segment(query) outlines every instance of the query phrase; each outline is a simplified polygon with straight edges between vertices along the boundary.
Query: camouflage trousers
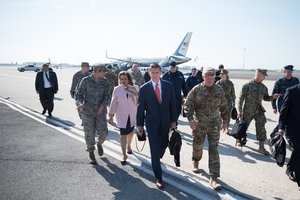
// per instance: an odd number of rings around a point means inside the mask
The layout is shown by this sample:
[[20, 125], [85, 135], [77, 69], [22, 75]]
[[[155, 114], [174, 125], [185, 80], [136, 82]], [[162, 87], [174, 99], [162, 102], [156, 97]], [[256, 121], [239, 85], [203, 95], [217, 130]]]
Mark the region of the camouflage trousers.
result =
[[198, 124], [196, 128], [193, 132], [193, 147], [192, 160], [197, 162], [201, 160], [203, 153], [203, 147], [206, 136], [207, 136], [208, 140], [208, 144], [209, 164], [209, 172], [210, 176], [219, 177], [220, 175], [220, 161], [218, 149], [218, 145], [220, 137], [220, 126], [218, 125], [208, 125], [202, 126]]
[[91, 152], [95, 150], [95, 137], [97, 132], [97, 142], [101, 143], [102, 144], [105, 140], [108, 134], [107, 121], [106, 116], [106, 112], [103, 112], [102, 114], [98, 116], [99, 115], [94, 116], [92, 115], [88, 115], [81, 113], [82, 120], [84, 129], [86, 145], [87, 145], [86, 151]]
[[266, 131], [265, 127], [266, 119], [264, 112], [255, 112], [251, 113], [244, 113], [243, 119], [244, 119], [248, 127], [253, 119], [255, 120], [256, 137], [258, 141], [265, 141], [267, 137], [266, 135]]

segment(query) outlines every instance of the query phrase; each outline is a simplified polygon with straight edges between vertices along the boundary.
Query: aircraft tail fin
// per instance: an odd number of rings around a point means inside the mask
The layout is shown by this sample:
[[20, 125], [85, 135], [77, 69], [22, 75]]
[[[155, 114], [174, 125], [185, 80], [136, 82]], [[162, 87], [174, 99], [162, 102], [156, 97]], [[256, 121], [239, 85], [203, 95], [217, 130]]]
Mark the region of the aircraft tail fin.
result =
[[188, 32], [180, 44], [177, 49], [174, 53], [173, 55], [180, 56], [186, 56], [190, 42], [192, 34], [192, 32]]

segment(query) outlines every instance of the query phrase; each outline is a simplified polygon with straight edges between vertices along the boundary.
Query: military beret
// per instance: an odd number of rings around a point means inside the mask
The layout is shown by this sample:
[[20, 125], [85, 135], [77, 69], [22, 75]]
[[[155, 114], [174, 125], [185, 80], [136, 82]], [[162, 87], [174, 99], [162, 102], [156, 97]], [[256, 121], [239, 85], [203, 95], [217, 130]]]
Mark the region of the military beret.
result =
[[215, 75], [215, 69], [214, 69], [211, 67], [204, 67], [203, 70], [202, 74], [205, 75]]
[[256, 71], [264, 75], [264, 76], [268, 76], [267, 71], [267, 69], [257, 69]]
[[105, 64], [98, 64], [94, 65], [94, 69], [93, 67], [94, 72], [102, 71], [103, 72], [107, 72], [108, 70], [107, 65]]
[[89, 67], [89, 63], [87, 62], [82, 62], [81, 64], [81, 68], [82, 67], [86, 66]]
[[226, 74], [226, 75], [230, 72], [226, 71], [228, 70], [222, 69], [220, 73], [222, 74]]
[[294, 71], [293, 68], [295, 67], [292, 65], [286, 65], [288, 66], [284, 66], [284, 70]]

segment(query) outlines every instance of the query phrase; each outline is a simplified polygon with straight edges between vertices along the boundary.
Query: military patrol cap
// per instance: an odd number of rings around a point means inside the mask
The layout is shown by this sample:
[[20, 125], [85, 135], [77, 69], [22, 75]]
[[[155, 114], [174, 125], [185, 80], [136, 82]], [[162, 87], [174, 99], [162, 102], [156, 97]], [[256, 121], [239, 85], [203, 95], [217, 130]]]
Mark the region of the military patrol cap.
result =
[[173, 60], [170, 64], [170, 66], [175, 67], [176, 67], [176, 62], [174, 61]]
[[268, 76], [267, 71], [267, 69], [257, 69], [256, 71], [264, 75], [264, 76]]
[[225, 69], [222, 69], [220, 73], [222, 74], [226, 74], [226, 76], [229, 72]]
[[288, 66], [284, 66], [284, 70], [294, 71], [293, 68], [295, 67], [292, 65], [286, 65]]
[[204, 67], [203, 70], [202, 74], [205, 75], [215, 75], [215, 69], [211, 67]]
[[94, 70], [93, 68], [94, 72], [102, 71], [103, 72], [107, 72], [108, 70], [108, 69], [106, 64], [98, 64], [94, 65]]
[[81, 68], [82, 67], [86, 66], [89, 67], [89, 63], [87, 62], [82, 62], [81, 64]]

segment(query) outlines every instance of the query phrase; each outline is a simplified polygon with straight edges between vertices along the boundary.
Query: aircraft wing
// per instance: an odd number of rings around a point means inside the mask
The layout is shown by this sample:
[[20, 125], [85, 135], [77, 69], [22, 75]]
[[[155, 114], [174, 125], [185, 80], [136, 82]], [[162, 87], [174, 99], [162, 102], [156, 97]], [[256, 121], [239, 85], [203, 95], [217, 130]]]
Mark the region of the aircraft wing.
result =
[[137, 64], [143, 66], [144, 66], [144, 63], [136, 61], [131, 60], [131, 58], [125, 59], [117, 58], [109, 57], [107, 53], [107, 50], [106, 53], [106, 58], [109, 59], [110, 59], [118, 61], [123, 62], [130, 64]]

